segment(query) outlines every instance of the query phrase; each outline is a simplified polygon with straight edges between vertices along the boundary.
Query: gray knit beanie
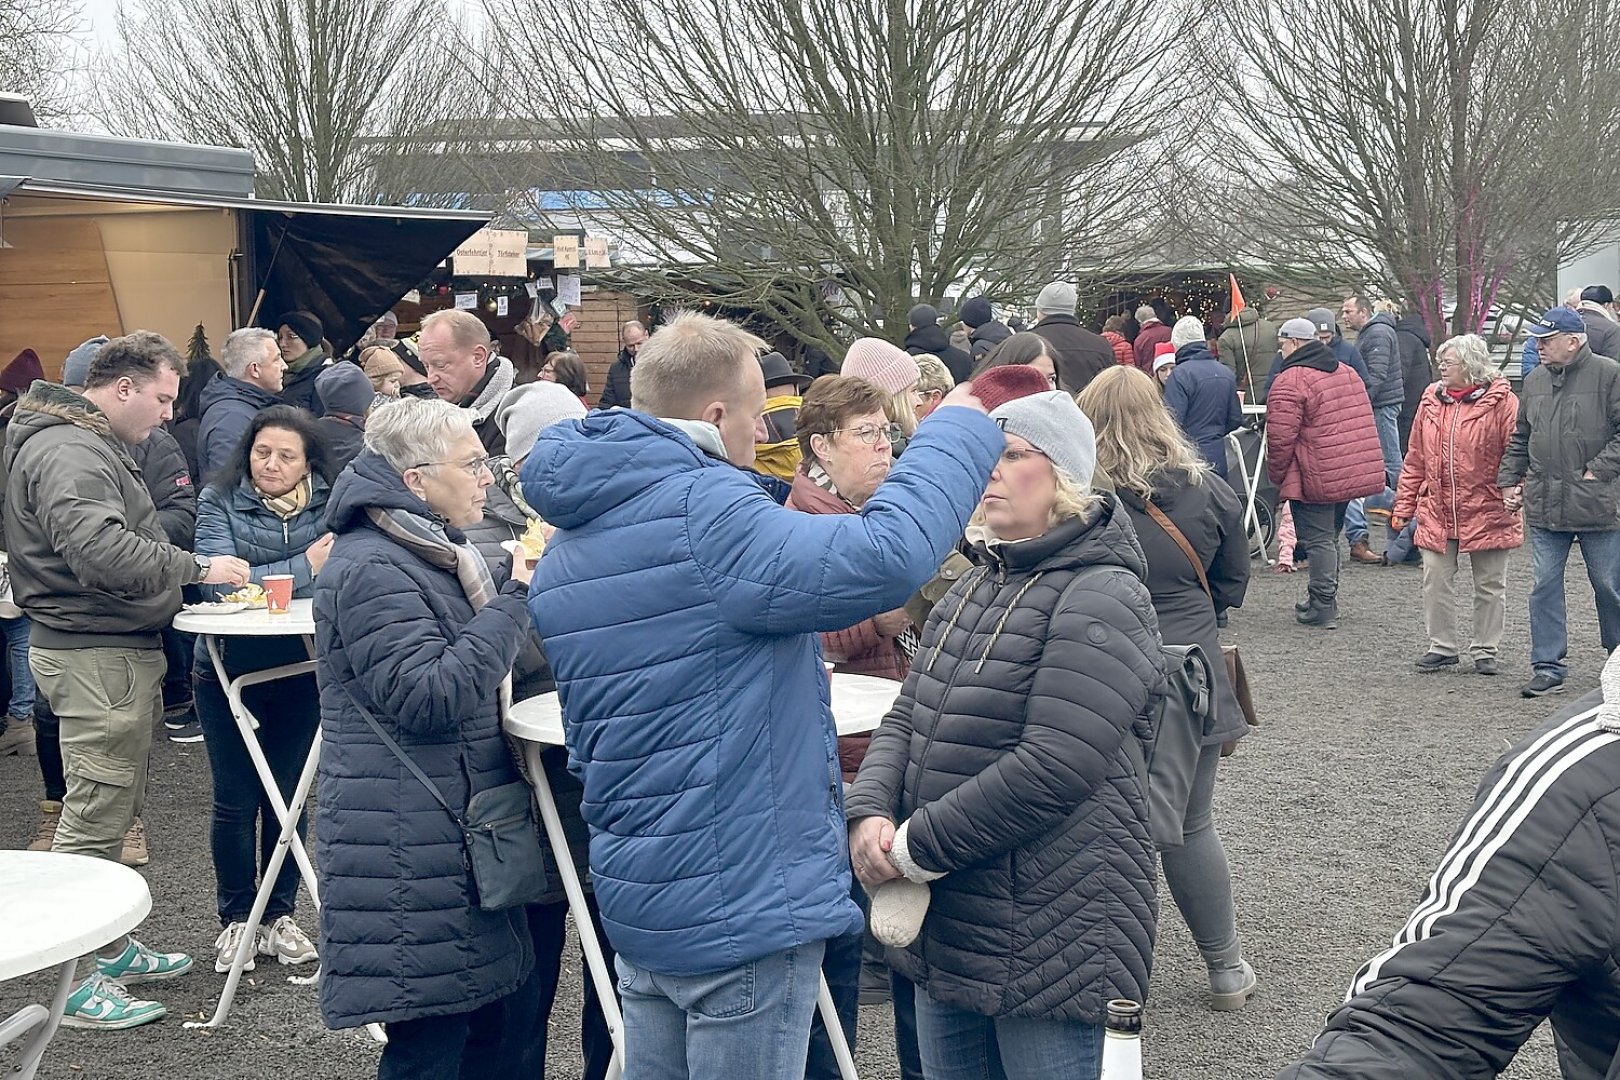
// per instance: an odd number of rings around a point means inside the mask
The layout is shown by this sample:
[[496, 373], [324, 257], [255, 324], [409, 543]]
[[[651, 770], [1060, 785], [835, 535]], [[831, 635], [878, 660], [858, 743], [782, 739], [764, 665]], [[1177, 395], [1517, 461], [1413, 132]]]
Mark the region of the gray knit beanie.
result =
[[1096, 464], [1096, 449], [1094, 427], [1070, 395], [1060, 390], [1051, 390], [1007, 401], [988, 415], [1007, 433], [1023, 438], [1048, 458], [1054, 467], [1083, 492], [1090, 489]]
[[85, 385], [89, 370], [94, 359], [101, 349], [110, 340], [104, 335], [100, 335], [82, 343], [71, 351], [64, 361], [62, 385], [70, 387], [81, 387]]
[[342, 361], [326, 368], [315, 380], [315, 389], [326, 414], [342, 414], [355, 417], [364, 417], [371, 407], [375, 394], [370, 379], [357, 363]]
[[578, 397], [561, 384], [547, 381], [538, 381], [516, 387], [507, 394], [496, 412], [496, 422], [505, 437], [507, 454], [513, 462], [520, 462], [529, 454], [543, 429], [564, 420], [585, 418], [586, 410]]

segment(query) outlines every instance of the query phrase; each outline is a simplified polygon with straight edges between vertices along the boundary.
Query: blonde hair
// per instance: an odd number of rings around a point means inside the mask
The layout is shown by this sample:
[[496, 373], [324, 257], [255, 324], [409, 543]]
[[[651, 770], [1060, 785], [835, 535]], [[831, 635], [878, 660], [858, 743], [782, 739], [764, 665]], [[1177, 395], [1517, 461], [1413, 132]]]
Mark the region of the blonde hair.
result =
[[1396, 301], [1388, 299], [1381, 299], [1373, 303], [1373, 309], [1375, 314], [1388, 314], [1394, 316], [1400, 315], [1402, 311], [1401, 307]]
[[[1055, 496], [1048, 523], [1048, 530], [1067, 520], [1089, 517], [1103, 502], [1105, 496], [1088, 489], [1083, 490], [1067, 478], [1064, 473], [1054, 467]], [[982, 500], [971, 515], [969, 525], [985, 526], [986, 522]]]
[[749, 365], [758, 370], [756, 357], [768, 347], [763, 340], [734, 323], [683, 310], [652, 334], [640, 348], [631, 375], [632, 408], [655, 416], [694, 419], [695, 413], [712, 402], [726, 399], [737, 389]]
[[925, 353], [913, 357], [919, 369], [920, 377], [915, 387], [917, 391], [927, 393], [933, 392], [948, 393], [955, 387], [955, 380], [941, 359], [934, 355]]
[[904, 436], [908, 439], [916, 433], [918, 423], [912, 396], [916, 384], [911, 388], [885, 396], [884, 411], [890, 422], [898, 426]]
[[1119, 365], [1104, 370], [1078, 395], [1077, 404], [1094, 426], [1098, 468], [1113, 480], [1115, 486], [1148, 497], [1153, 493], [1155, 479], [1177, 471], [1193, 484], [1200, 483], [1210, 467], [1177, 426], [1161, 399], [1154, 380], [1134, 367]]

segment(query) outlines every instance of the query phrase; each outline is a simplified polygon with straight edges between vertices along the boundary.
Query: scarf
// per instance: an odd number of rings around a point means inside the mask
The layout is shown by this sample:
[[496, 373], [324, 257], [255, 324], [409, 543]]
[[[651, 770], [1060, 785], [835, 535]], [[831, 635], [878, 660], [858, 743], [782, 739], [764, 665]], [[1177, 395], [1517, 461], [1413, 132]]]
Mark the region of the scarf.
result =
[[528, 505], [522, 493], [520, 478], [510, 458], [505, 455], [491, 458], [489, 464], [495, 479], [495, 483], [507, 496], [526, 519], [538, 520], [541, 516]]
[[449, 538], [442, 524], [407, 510], [370, 507], [367, 512], [370, 520], [381, 533], [434, 566], [454, 572], [468, 600], [476, 613], [496, 596], [497, 590], [487, 564], [470, 543], [456, 543]]
[[703, 421], [674, 418], [658, 417], [659, 421], [678, 429], [688, 436], [705, 453], [727, 461], [724, 445], [717, 427], [712, 424]]
[[512, 389], [515, 379], [515, 370], [510, 360], [495, 354], [490, 359], [492, 367], [482, 387], [470, 403], [463, 406], [474, 412], [476, 418], [475, 423], [481, 424], [489, 420], [508, 392]]
[[[832, 479], [819, 463], [813, 461], [806, 463], [806, 477], [818, 487], [830, 493], [850, 507], [851, 512], [859, 513], [858, 509], [838, 491]], [[920, 646], [920, 638], [915, 628], [909, 623], [893, 640], [896, 647], [904, 656], [908, 664], [912, 661]]]
[[255, 486], [254, 490], [269, 511], [284, 521], [289, 521], [307, 508], [312, 494], [312, 478], [308, 474], [289, 491], [279, 496], [269, 496]]

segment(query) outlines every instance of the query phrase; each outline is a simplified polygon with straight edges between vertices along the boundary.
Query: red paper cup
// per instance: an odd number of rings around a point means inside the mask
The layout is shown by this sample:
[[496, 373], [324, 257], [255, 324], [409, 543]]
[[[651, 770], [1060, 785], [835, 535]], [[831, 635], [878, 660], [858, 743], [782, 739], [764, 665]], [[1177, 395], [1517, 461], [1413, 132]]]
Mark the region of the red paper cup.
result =
[[263, 581], [266, 597], [268, 614], [287, 614], [290, 610], [294, 580], [291, 575], [271, 575], [265, 577]]

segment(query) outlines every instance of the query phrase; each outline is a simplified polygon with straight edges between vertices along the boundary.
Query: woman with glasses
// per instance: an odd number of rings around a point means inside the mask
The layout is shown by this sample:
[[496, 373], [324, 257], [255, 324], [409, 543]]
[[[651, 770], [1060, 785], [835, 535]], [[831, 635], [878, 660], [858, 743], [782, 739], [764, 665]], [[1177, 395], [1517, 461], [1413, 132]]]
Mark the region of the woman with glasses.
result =
[[326, 518], [337, 537], [315, 587], [315, 608], [323, 736], [317, 794], [317, 846], [321, 893], [321, 1010], [329, 1028], [384, 1023], [390, 1038], [379, 1063], [379, 1079], [519, 1075], [538, 999], [525, 907], [490, 912], [481, 908], [458, 824], [377, 733], [385, 732], [453, 807], [466, 808], [473, 795], [520, 780], [501, 726], [498, 692], [529, 636], [525, 601], [531, 572], [521, 556], [494, 574], [463, 531], [479, 522], [493, 474], [467, 411], [445, 401], [405, 400], [378, 411], [366, 428], [366, 449], [334, 485]]
[[924, 1076], [934, 1080], [993, 1076], [1021, 1080], [1097, 1080], [1108, 1000], [1145, 997], [1155, 925], [1155, 869], [1146, 798], [1136, 764], [1151, 728], [1146, 714], [1163, 679], [1163, 660], [1140, 547], [1118, 501], [1091, 488], [1097, 457], [1091, 426], [1067, 392], [1050, 390], [1008, 401], [989, 414], [1005, 432], [1005, 448], [966, 534], [977, 566], [954, 585], [929, 618], [906, 687], [876, 733], [847, 800], [853, 870], [867, 888], [925, 896], [926, 916], [910, 946], [888, 955], [917, 988], [916, 1015]]
[[577, 353], [567, 350], [559, 350], [547, 355], [538, 374], [541, 380], [558, 383], [576, 395], [588, 411], [592, 407], [587, 399], [588, 387], [584, 365]]
[[[786, 507], [812, 514], [856, 514], [889, 474], [892, 461], [887, 395], [863, 379], [846, 375], [819, 378], [804, 395], [796, 431], [802, 458]], [[904, 681], [918, 638], [905, 608], [899, 608], [873, 616], [847, 629], [821, 634], [824, 659], [834, 664], [834, 672], [859, 674]], [[838, 1009], [847, 1042], [855, 1042], [864, 931], [828, 942], [822, 969]], [[826, 1036], [818, 1020], [813, 1027], [806, 1077], [810, 1080], [834, 1080], [839, 1074]], [[896, 1027], [902, 1060], [916, 1058], [914, 1017], [907, 984], [895, 988]], [[846, 784], [852, 782], [862, 762], [870, 736], [841, 736], [838, 741], [840, 765]], [[864, 906], [864, 894], [857, 884], [854, 898]]]
[[898, 459], [917, 427], [917, 410], [920, 400], [917, 390], [921, 375], [918, 365], [910, 355], [890, 342], [875, 338], [860, 338], [851, 344], [846, 354], [842, 371], [842, 375], [862, 379], [885, 394], [883, 410], [890, 424], [889, 437], [892, 456]]
[[[267, 575], [292, 575], [295, 598], [309, 598], [334, 542], [324, 523], [331, 473], [329, 457], [316, 420], [302, 409], [276, 404], [257, 413], [231, 461], [200, 495], [194, 549], [199, 556], [236, 556], [250, 563], [253, 579], [261, 584]], [[254, 904], [260, 868], [268, 862], [278, 840], [279, 822], [251, 761], [208, 652], [198, 644], [192, 672], [194, 700], [213, 779], [211, 842], [221, 932], [216, 941], [216, 972], [229, 971]], [[244, 690], [245, 705], [265, 721], [259, 731], [260, 743], [284, 799], [292, 794], [320, 721], [315, 679], [306, 675]], [[283, 865], [263, 915], [254, 954], [286, 964], [304, 964], [317, 958], [314, 946], [293, 918], [298, 882], [298, 870], [290, 857]], [[230, 677], [309, 659], [301, 637], [217, 639]], [[225, 586], [201, 586], [208, 600], [232, 591]]]
[[1056, 353], [1049, 341], [1039, 335], [1027, 332], [1014, 334], [993, 349], [975, 372], [975, 376], [997, 367], [1016, 365], [1027, 365], [1032, 367], [1046, 378], [1050, 388], [1059, 389], [1059, 379]]
[[1422, 598], [1429, 649], [1415, 664], [1420, 672], [1435, 672], [1460, 663], [1455, 614], [1459, 553], [1468, 553], [1473, 582], [1472, 634], [1468, 649], [1476, 674], [1498, 675], [1497, 653], [1504, 629], [1507, 561], [1511, 550], [1523, 544], [1522, 516], [1504, 507], [1497, 471], [1517, 421], [1519, 402], [1491, 356], [1486, 341], [1477, 335], [1462, 335], [1443, 342], [1438, 351], [1440, 381], [1428, 389], [1418, 406], [1392, 512], [1391, 529], [1398, 534], [1415, 518], [1415, 539], [1423, 558]]

